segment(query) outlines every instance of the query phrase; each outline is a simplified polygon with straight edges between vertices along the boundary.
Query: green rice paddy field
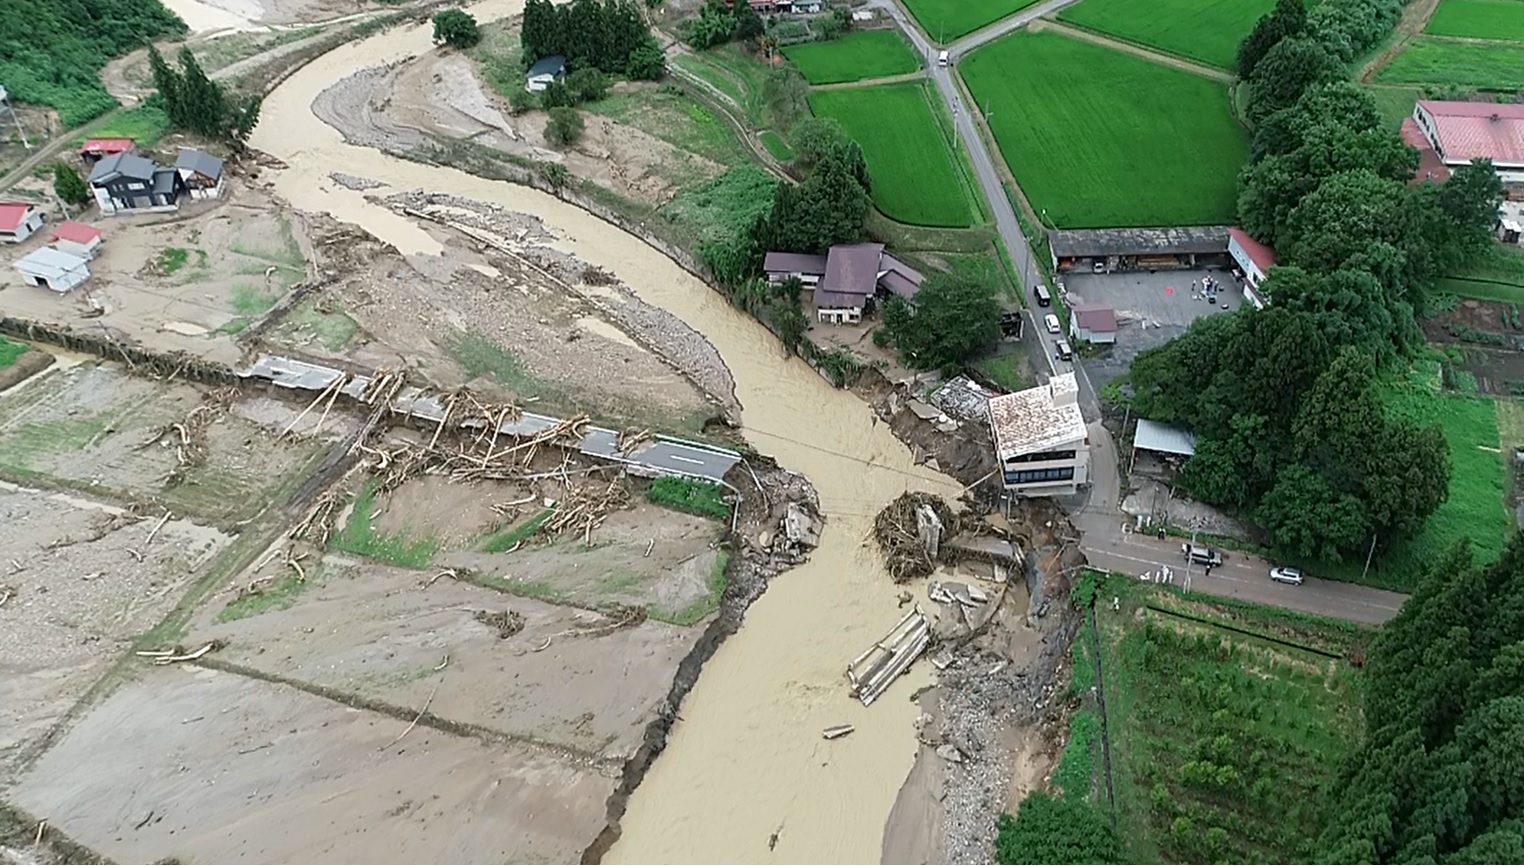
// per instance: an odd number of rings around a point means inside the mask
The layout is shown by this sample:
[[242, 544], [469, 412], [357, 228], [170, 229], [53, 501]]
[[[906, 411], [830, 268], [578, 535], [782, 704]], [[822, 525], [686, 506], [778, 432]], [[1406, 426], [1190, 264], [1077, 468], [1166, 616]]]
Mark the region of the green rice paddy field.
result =
[[[1238, 44], [1260, 18], [1273, 8], [1275, 0], [1085, 0], [1060, 11], [1059, 20], [1093, 31], [1228, 70], [1233, 69]], [[1519, 0], [1503, 0], [1522, 6]]]
[[941, 44], [946, 44], [1034, 4], [1038, 0], [906, 0], [905, 5], [932, 40]]
[[815, 85], [857, 81], [909, 73], [920, 69], [920, 61], [896, 30], [858, 30], [836, 40], [805, 43], [785, 47], [781, 50], [810, 84]]
[[977, 208], [954, 153], [950, 130], [944, 130], [934, 113], [924, 82], [835, 90], [816, 90], [808, 96], [814, 115], [835, 118], [849, 136], [861, 145], [872, 181], [874, 203], [888, 216], [901, 222], [928, 226], [963, 227], [974, 224]]
[[1446, 37], [1457, 37], [1524, 42], [1524, 3], [1519, 0], [1443, 0], [1425, 27], [1425, 34]]
[[[1498, 91], [1510, 91], [1524, 88], [1524, 42], [1461, 42], [1421, 37], [1414, 40], [1377, 74], [1377, 80], [1384, 83], [1424, 84]], [[1520, 0], [1512, 0], [1518, 5], [1524, 5]]]
[[1234, 219], [1237, 175], [1246, 155], [1246, 134], [1232, 116], [1227, 88], [1207, 79], [1100, 46], [1049, 32], [1016, 32], [970, 54], [959, 69], [978, 105], [985, 107], [998, 147], [1029, 200], [1052, 223], [1068, 228], [1226, 224]]

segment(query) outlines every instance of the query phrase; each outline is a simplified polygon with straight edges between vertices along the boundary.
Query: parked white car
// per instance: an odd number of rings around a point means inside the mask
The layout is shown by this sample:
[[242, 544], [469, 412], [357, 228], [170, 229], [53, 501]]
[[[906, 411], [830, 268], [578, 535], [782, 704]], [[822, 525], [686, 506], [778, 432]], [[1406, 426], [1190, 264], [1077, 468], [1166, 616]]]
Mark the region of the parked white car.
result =
[[1269, 573], [1271, 579], [1278, 582], [1294, 585], [1302, 585], [1304, 577], [1300, 569], [1289, 567], [1272, 567]]
[[1045, 327], [1048, 333], [1057, 335], [1061, 333], [1061, 327], [1059, 319], [1055, 314], [1049, 313], [1044, 318]]

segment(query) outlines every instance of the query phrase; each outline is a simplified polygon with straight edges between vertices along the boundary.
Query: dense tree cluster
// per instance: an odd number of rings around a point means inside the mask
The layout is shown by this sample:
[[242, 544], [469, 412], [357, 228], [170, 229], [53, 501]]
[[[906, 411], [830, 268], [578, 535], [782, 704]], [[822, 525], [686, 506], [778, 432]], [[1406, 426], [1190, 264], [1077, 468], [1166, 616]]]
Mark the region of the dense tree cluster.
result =
[[459, 9], [448, 9], [436, 13], [433, 18], [433, 40], [437, 43], [443, 43], [456, 48], [468, 48], [480, 41], [480, 33], [475, 17]]
[[765, 33], [765, 25], [760, 16], [745, 0], [737, 0], [728, 6], [719, 0], [704, 4], [699, 14], [685, 25], [683, 32], [684, 41], [696, 49], [707, 49], [733, 41], [755, 41]]
[[64, 126], [76, 126], [118, 105], [104, 89], [97, 74], [106, 61], [141, 47], [145, 41], [184, 33], [186, 26], [157, 0], [49, 0], [35, 4], [13, 1], [0, 5], [0, 80], [15, 100], [57, 108]]
[[559, 5], [547, 0], [527, 0], [521, 30], [523, 54], [526, 64], [551, 55], [563, 56], [572, 70], [591, 67], [609, 74], [622, 74], [636, 80], [653, 80], [660, 77], [665, 69], [662, 50], [650, 33], [637, 7], [629, 0], [577, 0]]
[[1279, 263], [1260, 288], [1273, 304], [1268, 310], [1198, 321], [1180, 339], [1136, 359], [1131, 374], [1141, 413], [1190, 425], [1198, 435], [1198, 451], [1183, 473], [1183, 483], [1203, 500], [1254, 515], [1285, 552], [1337, 561], [1377, 537], [1389, 540], [1418, 526], [1444, 499], [1449, 470], [1444, 443], [1437, 430], [1386, 416], [1376, 390], [1379, 371], [1406, 359], [1422, 344], [1414, 313], [1425, 308], [1434, 281], [1488, 244], [1502, 185], [1485, 161], [1459, 169], [1446, 184], [1410, 184], [1418, 157], [1393, 131], [1384, 130], [1370, 96], [1356, 84], [1341, 80], [1346, 45], [1367, 46], [1374, 37], [1350, 18], [1350, 9], [1370, 7], [1369, 15], [1384, 15], [1384, 2], [1330, 0], [1304, 15], [1300, 0], [1281, 0], [1241, 44], [1237, 64], [1247, 75], [1253, 130], [1249, 160], [1240, 177], [1239, 222], [1252, 236], [1277, 248]]
[[885, 302], [882, 313], [884, 334], [908, 366], [919, 369], [953, 369], [993, 343], [1000, 335], [999, 315], [1000, 307], [993, 284], [961, 275], [937, 273], [927, 276], [914, 298], [910, 302], [893, 295]]
[[1524, 863], [1524, 537], [1516, 535], [1495, 564], [1474, 565], [1464, 545], [1442, 556], [1397, 617], [1382, 628], [1364, 672], [1366, 741], [1348, 762], [1328, 803], [1333, 812], [1319, 846], [1324, 863]]
[[799, 184], [780, 184], [775, 191], [771, 212], [753, 230], [758, 249], [823, 254], [833, 245], [860, 242], [865, 238], [864, 223], [871, 204], [871, 184], [860, 145], [846, 137], [838, 124], [830, 120], [813, 119], [797, 124], [790, 139], [796, 144], [805, 143], [806, 151], [798, 165], [808, 171]]
[[53, 165], [53, 188], [59, 199], [66, 203], [74, 205], [82, 205], [90, 200], [91, 194], [79, 172], [66, 163], [58, 162]]
[[261, 99], [257, 96], [240, 97], [227, 92], [218, 84], [209, 79], [189, 49], [182, 48], [178, 56], [178, 69], [170, 67], [155, 47], [149, 46], [149, 63], [158, 96], [173, 127], [214, 139], [240, 144], [246, 141], [258, 121]]

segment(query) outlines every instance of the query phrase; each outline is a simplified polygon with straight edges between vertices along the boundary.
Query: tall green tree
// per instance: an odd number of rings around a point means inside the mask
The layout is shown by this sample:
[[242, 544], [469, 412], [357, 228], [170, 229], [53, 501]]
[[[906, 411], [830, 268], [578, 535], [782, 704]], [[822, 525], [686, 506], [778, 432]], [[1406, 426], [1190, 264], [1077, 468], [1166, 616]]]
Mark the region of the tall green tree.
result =
[[478, 43], [480, 39], [480, 32], [474, 17], [460, 9], [445, 9], [433, 15], [433, 41], [461, 49], [468, 48]]
[[1322, 45], [1313, 40], [1301, 37], [1289, 37], [1279, 41], [1255, 64], [1253, 74], [1249, 79], [1249, 99], [1248, 112], [1251, 120], [1255, 121], [1283, 108], [1293, 105], [1306, 90], [1315, 85], [1339, 79], [1345, 74], [1342, 63]]
[[1253, 76], [1256, 67], [1266, 54], [1285, 38], [1301, 34], [1306, 26], [1306, 11], [1302, 0], [1278, 0], [1272, 11], [1260, 18], [1253, 29], [1241, 42], [1237, 51], [1235, 67], [1238, 78], [1246, 80]]
[[80, 174], [71, 166], [61, 161], [53, 165], [53, 188], [59, 199], [68, 204], [77, 205], [82, 205], [90, 200], [91, 194]]
[[828, 153], [817, 161], [804, 179], [796, 185], [780, 184], [777, 188], [771, 213], [763, 225], [759, 246], [766, 249], [823, 254], [833, 245], [860, 242], [864, 237], [864, 224], [871, 201], [859, 175], [861, 167], [850, 158], [852, 151], [842, 148]]
[[927, 276], [914, 298], [908, 301], [892, 295], [885, 303], [883, 310], [884, 329], [906, 365], [919, 369], [955, 368], [999, 338], [999, 308], [994, 285], [967, 276], [937, 273]]

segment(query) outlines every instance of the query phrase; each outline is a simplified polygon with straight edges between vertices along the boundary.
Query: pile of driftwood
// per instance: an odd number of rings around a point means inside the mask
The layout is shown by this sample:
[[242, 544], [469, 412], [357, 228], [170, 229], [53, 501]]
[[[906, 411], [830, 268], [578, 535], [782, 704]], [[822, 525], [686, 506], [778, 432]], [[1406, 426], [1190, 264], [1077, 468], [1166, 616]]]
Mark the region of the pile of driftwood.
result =
[[160, 443], [171, 444], [176, 448], [177, 467], [170, 472], [165, 481], [166, 486], [174, 486], [183, 482], [188, 471], [205, 463], [209, 453], [207, 441], [209, 428], [224, 416], [240, 393], [236, 387], [222, 387], [205, 393], [201, 402], [182, 419], [159, 427], [139, 446], [140, 450]]
[[936, 567], [942, 537], [955, 532], [955, 515], [943, 499], [930, 493], [907, 492], [894, 500], [877, 515], [874, 525], [874, 536], [884, 554], [887, 569], [893, 580], [898, 583], [930, 575]]
[[629, 490], [619, 478], [607, 483], [586, 483], [572, 488], [569, 495], [556, 504], [554, 514], [540, 525], [539, 531], [550, 535], [559, 536], [570, 532], [583, 538], [584, 543], [590, 541], [591, 531], [602, 522], [608, 513], [622, 508], [629, 502]]

